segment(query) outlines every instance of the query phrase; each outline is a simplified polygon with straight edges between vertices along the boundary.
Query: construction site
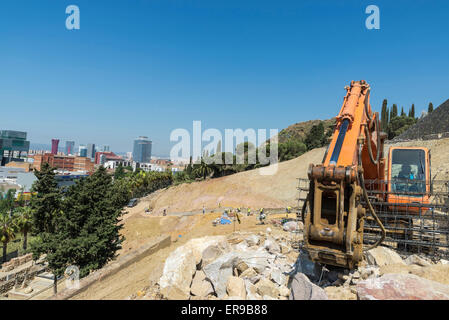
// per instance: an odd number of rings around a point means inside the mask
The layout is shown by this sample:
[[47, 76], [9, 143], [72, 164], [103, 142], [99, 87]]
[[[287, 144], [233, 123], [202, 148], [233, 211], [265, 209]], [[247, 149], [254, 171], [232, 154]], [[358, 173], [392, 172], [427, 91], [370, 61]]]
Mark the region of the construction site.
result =
[[372, 112], [369, 103], [369, 84], [352, 81], [347, 91], [329, 146], [312, 150], [293, 160], [282, 162], [273, 176], [260, 175], [257, 169], [219, 178], [179, 185], [160, 190], [140, 199], [136, 207], [126, 209], [122, 232], [126, 239], [116, 261], [82, 280], [80, 289], [64, 289], [51, 299], [149, 299], [202, 300], [206, 299], [271, 300], [372, 300], [449, 299], [449, 169], [448, 165], [449, 139], [440, 134], [428, 139], [384, 142], [385, 137], [379, 130], [378, 114]]
[[[0, 268], [0, 302], [36, 301], [73, 304], [63, 312], [71, 312], [79, 301], [98, 301], [114, 313], [128, 312], [140, 304], [151, 317], [158, 306], [167, 318], [205, 317], [221, 317], [241, 315], [274, 318], [286, 315], [290, 306], [296, 316], [303, 316], [303, 304], [288, 301], [449, 300], [449, 69], [447, 31], [448, 1], [406, 1], [227, 1], [186, 0], [166, 1], [78, 1], [72, 4], [45, 0], [37, 2], [7, 1], [1, 6], [5, 49], [0, 51], [2, 66], [2, 129], [0, 133], [0, 240], [3, 248]], [[323, 308], [312, 306], [315, 317], [328, 311], [335, 318], [337, 308]], [[344, 316], [360, 314], [344, 306]], [[132, 306], [120, 309], [111, 300]]]

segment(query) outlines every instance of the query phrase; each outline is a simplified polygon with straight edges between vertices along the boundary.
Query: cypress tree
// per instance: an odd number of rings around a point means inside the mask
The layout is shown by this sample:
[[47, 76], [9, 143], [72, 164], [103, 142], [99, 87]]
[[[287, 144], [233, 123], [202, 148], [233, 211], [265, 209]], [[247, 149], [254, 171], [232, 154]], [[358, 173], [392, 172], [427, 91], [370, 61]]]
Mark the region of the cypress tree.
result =
[[395, 117], [399, 116], [398, 115], [398, 109], [396, 104], [393, 104], [390, 116], [390, 121]]
[[387, 106], [386, 113], [386, 126], [384, 130], [386, 131], [387, 130], [390, 119], [389, 114], [390, 116], [390, 110]]
[[432, 102], [430, 102], [428, 108], [428, 113], [431, 113], [433, 110], [433, 106]]
[[409, 111], [409, 115], [408, 116], [412, 118], [415, 118], [415, 107], [413, 103]]
[[384, 132], [385, 131], [388, 124], [387, 103], [387, 99], [384, 99], [383, 101], [381, 113], [381, 128]]
[[404, 109], [403, 105], [401, 108], [401, 117], [406, 115]]

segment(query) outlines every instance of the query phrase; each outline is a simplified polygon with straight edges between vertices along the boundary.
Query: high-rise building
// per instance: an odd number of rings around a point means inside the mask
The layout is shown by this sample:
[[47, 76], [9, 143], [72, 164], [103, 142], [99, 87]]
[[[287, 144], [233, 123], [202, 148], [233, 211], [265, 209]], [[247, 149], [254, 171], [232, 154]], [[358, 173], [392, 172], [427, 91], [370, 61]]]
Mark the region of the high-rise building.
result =
[[134, 140], [133, 153], [133, 161], [141, 163], [149, 163], [151, 159], [151, 155], [152, 141], [148, 140], [148, 137], [144, 136], [140, 136], [138, 139]]
[[70, 155], [74, 154], [74, 150], [75, 142], [73, 141], [66, 141], [66, 147], [65, 151], [66, 155]]
[[87, 157], [87, 147], [84, 145], [80, 145], [79, 148], [79, 156], [82, 157]]
[[91, 159], [94, 159], [95, 157], [95, 144], [90, 143], [88, 144], [87, 145], [87, 157]]
[[30, 142], [26, 140], [27, 134], [26, 132], [7, 130], [0, 130], [0, 164], [3, 166], [11, 161], [24, 161], [29, 151]]
[[51, 153], [55, 155], [58, 153], [59, 139], [54, 139], [50, 140], [52, 141]]
[[110, 150], [110, 146], [108, 145], [104, 145], [103, 148], [103, 152], [109, 152]]

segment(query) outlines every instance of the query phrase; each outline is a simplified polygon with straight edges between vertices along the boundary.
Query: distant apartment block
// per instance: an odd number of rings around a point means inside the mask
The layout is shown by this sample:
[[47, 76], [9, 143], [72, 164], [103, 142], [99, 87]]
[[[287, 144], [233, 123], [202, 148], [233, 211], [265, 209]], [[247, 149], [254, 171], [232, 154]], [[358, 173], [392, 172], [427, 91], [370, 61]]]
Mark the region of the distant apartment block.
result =
[[133, 152], [132, 157], [133, 157], [133, 161], [141, 163], [149, 163], [151, 159], [151, 155], [152, 141], [149, 140], [148, 137], [144, 136], [140, 136], [138, 139], [134, 140]]
[[114, 170], [120, 165], [124, 167], [131, 166], [132, 168], [133, 163], [132, 161], [124, 160], [125, 159], [121, 159], [119, 160], [110, 160], [106, 161], [103, 165], [106, 169], [110, 169]]
[[37, 170], [41, 170], [42, 166], [45, 162], [49, 163], [51, 166], [56, 168], [62, 171], [79, 171], [92, 173], [94, 169], [94, 164], [89, 158], [76, 156], [72, 156], [56, 155], [49, 153], [41, 154], [34, 155], [33, 169]]
[[122, 158], [112, 152], [96, 152], [95, 157], [95, 164], [103, 164], [107, 161], [112, 160], [121, 160]]
[[27, 157], [29, 150], [30, 142], [26, 140], [27, 134], [26, 132], [7, 130], [0, 130], [0, 164], [3, 166], [8, 163], [12, 161], [17, 161], [22, 162]]
[[66, 141], [65, 152], [66, 155], [74, 155], [75, 153], [74, 146], [75, 148], [75, 142], [73, 141]]
[[60, 139], [52, 139], [51, 143], [52, 141], [51, 153], [55, 155], [58, 154], [59, 140]]

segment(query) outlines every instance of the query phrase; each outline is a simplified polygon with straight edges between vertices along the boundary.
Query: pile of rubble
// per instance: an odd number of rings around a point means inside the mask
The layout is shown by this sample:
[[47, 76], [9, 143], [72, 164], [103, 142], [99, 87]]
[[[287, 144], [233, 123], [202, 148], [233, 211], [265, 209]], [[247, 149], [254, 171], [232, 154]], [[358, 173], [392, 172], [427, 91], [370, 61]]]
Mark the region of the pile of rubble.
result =
[[334, 271], [324, 272], [323, 287], [330, 299], [353, 300], [357, 299], [362, 300], [420, 300], [449, 299], [449, 262], [445, 260], [434, 261], [426, 257], [415, 254], [403, 258], [395, 251], [386, 247], [380, 246], [366, 252], [365, 259], [356, 270], [338, 272]]
[[158, 282], [138, 292], [135, 298], [140, 297], [152, 299], [190, 299], [194, 300], [213, 299], [257, 300], [266, 299], [322, 300], [331, 299], [345, 300], [388, 299], [449, 299], [449, 262], [444, 260], [434, 261], [424, 256], [414, 255], [405, 257], [386, 247], [380, 246], [365, 253], [365, 260], [353, 271], [338, 268], [324, 267], [309, 260], [306, 253], [293, 249], [298, 247], [298, 233], [302, 236], [302, 225], [289, 222], [273, 232], [268, 226], [266, 232], [252, 233], [237, 232], [226, 236], [210, 236], [194, 239], [179, 247], [166, 259], [162, 275]]
[[267, 228], [267, 232], [251, 233], [234, 233], [228, 236], [211, 236], [191, 240], [184, 245], [176, 249], [166, 260], [162, 276], [158, 284], [158, 288], [162, 297], [168, 299], [246, 299], [250, 300], [269, 299], [288, 299], [290, 294], [289, 283], [290, 276], [296, 272], [296, 264], [298, 253], [292, 249], [291, 244], [294, 240], [294, 235], [285, 232], [277, 235], [272, 234], [271, 228]]

